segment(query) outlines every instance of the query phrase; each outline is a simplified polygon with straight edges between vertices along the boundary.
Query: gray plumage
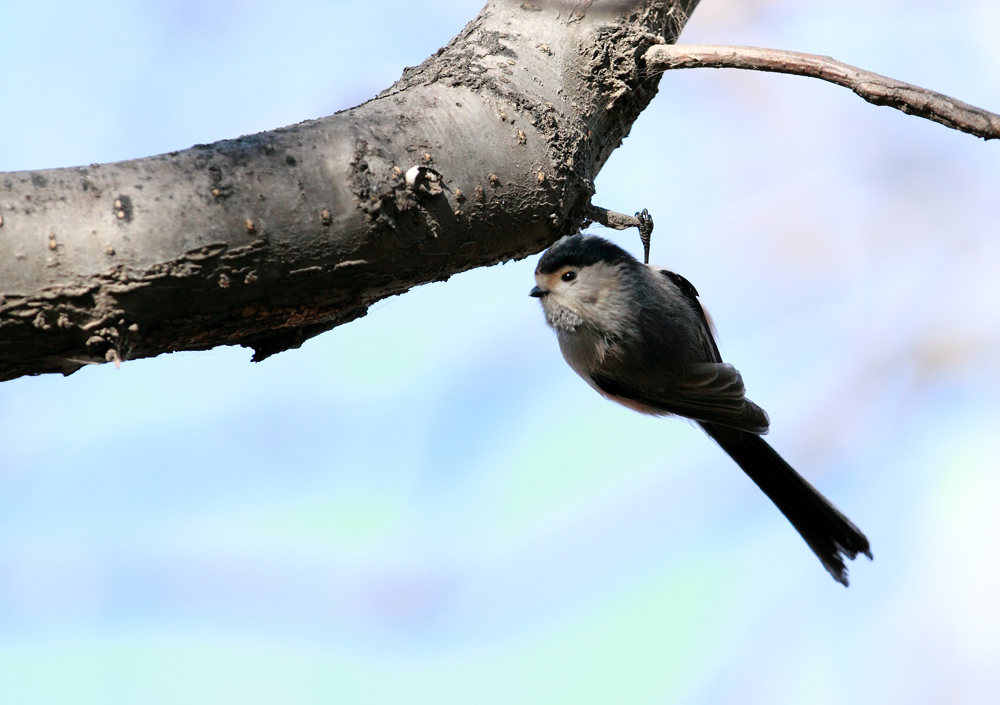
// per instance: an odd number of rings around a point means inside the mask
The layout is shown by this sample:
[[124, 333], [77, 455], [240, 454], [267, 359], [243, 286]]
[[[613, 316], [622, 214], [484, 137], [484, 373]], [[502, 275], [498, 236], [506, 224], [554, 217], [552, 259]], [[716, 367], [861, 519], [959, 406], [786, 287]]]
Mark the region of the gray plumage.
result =
[[860, 531], [785, 462], [761, 437], [770, 426], [766, 412], [747, 398], [740, 372], [722, 360], [707, 316], [692, 285], [678, 274], [643, 264], [609, 241], [593, 236], [575, 235], [562, 238], [541, 257], [535, 272], [536, 286], [530, 293], [540, 299], [549, 325], [555, 330], [563, 356], [571, 368], [602, 395], [638, 412], [656, 415], [676, 415], [693, 419], [725, 450], [784, 513], [837, 581], [848, 585], [844, 557], [852, 559], [860, 552], [871, 557], [868, 541]]

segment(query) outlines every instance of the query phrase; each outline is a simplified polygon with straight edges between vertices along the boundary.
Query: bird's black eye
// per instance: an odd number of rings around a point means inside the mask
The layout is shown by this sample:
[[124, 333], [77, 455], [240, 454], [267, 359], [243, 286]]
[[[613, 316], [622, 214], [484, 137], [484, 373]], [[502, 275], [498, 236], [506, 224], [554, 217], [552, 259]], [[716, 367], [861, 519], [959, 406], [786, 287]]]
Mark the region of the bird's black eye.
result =
[[572, 281], [576, 278], [577, 274], [574, 270], [568, 270], [562, 274], [561, 279], [566, 282]]

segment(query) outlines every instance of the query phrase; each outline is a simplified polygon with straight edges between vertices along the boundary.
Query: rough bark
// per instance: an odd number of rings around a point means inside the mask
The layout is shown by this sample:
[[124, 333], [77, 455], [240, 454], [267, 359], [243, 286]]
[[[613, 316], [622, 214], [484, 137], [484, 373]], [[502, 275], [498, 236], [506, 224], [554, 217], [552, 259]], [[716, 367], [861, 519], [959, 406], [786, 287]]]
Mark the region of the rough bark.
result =
[[144, 159], [86, 167], [0, 174], [0, 379], [50, 372], [71, 373], [83, 365], [233, 344], [253, 347], [259, 360], [363, 314], [377, 300], [465, 270], [531, 254], [578, 227], [587, 214], [595, 176], [657, 91], [658, 77], [648, 74], [642, 56], [662, 38], [673, 42], [698, 0], [646, 0], [634, 3], [531, 3], [491, 0], [482, 12], [450, 43], [371, 102], [320, 120]]

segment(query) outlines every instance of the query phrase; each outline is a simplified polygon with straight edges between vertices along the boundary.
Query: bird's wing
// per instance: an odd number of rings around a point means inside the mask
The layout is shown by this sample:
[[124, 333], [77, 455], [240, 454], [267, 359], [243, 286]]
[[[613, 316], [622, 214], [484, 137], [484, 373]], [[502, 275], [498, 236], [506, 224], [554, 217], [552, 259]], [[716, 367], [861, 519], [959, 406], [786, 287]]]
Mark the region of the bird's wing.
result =
[[704, 363], [696, 366], [683, 376], [664, 376], [658, 380], [645, 380], [642, 388], [638, 389], [629, 383], [598, 371], [591, 374], [591, 379], [596, 387], [611, 398], [619, 398], [640, 404], [660, 413], [673, 414], [697, 420], [740, 429], [757, 434], [767, 433], [769, 420], [764, 410], [745, 398], [745, 388], [739, 372], [729, 363]]
[[713, 322], [706, 309], [701, 303], [698, 291], [691, 282], [681, 275], [664, 268], [653, 268], [674, 284], [685, 299], [698, 316], [706, 332], [706, 336], [711, 346], [716, 361], [721, 362], [721, 355], [715, 339], [716, 332]]

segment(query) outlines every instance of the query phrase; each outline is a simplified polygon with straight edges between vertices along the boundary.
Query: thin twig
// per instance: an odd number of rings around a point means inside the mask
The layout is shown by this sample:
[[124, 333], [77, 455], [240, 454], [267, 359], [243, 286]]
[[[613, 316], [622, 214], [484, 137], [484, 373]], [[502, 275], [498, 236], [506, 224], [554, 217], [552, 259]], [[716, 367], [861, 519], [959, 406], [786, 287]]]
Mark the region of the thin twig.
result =
[[637, 212], [634, 217], [612, 211], [591, 204], [587, 206], [586, 216], [588, 220], [618, 230], [624, 230], [634, 227], [638, 229], [640, 234], [640, 239], [644, 249], [644, 261], [648, 265], [650, 251], [651, 237], [654, 226], [653, 220], [647, 209]]
[[590, 220], [606, 227], [618, 230], [624, 230], [635, 227], [639, 229], [641, 222], [637, 217], [630, 216], [605, 209], [591, 204], [587, 206], [586, 217]]
[[711, 45], [656, 45], [647, 50], [644, 57], [649, 69], [656, 71], [685, 68], [732, 68], [792, 74], [817, 78], [849, 88], [868, 102], [891, 107], [988, 140], [1000, 138], [1000, 115], [967, 104], [942, 94], [863, 70], [824, 56], [755, 47]]

